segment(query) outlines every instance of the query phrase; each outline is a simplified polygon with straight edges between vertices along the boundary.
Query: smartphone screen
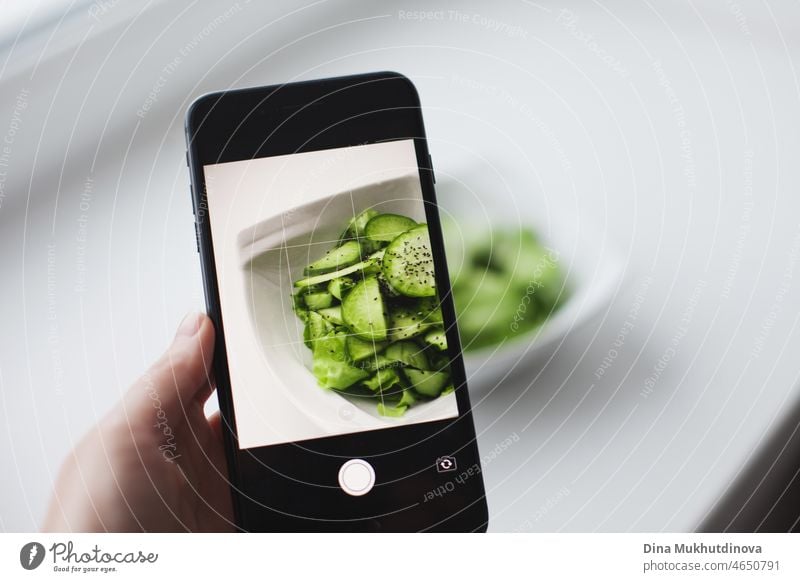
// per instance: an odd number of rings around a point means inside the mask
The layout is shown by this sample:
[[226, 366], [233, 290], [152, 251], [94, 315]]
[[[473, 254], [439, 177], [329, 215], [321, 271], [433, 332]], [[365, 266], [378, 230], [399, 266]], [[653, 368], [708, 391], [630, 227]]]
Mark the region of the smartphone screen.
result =
[[459, 416], [450, 365], [414, 142], [408, 139], [208, 165], [204, 166], [207, 200], [227, 347], [231, 390], [240, 449], [246, 449], [449, 419]]
[[198, 242], [209, 313], [218, 331], [214, 365], [237, 520], [242, 529], [260, 531], [484, 531], [487, 513], [479, 459], [447, 272], [432, 173], [418, 97], [410, 81], [397, 73], [383, 72], [211, 94], [195, 101], [186, 118]]

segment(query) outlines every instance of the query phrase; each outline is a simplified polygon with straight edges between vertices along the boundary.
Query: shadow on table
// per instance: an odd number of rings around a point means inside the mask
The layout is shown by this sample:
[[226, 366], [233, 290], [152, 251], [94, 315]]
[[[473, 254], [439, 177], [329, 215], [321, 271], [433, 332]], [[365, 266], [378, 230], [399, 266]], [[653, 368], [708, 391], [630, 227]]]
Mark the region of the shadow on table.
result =
[[718, 502], [709, 516], [697, 530], [702, 532], [800, 532], [800, 398], [795, 404], [785, 420], [762, 447], [731, 487], [726, 495]]

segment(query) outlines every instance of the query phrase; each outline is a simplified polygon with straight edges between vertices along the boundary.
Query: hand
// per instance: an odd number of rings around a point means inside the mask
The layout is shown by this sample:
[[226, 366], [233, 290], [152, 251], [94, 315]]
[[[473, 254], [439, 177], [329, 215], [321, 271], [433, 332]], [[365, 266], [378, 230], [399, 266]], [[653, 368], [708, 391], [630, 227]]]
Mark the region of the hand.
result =
[[223, 449], [219, 414], [206, 418], [203, 407], [214, 388], [209, 374], [214, 344], [213, 324], [205, 315], [191, 314], [183, 320], [169, 349], [129, 390], [121, 402], [82, 439], [65, 462], [57, 479], [55, 489], [43, 526], [44, 531], [122, 532], [127, 531], [231, 531], [233, 527], [231, 499]]

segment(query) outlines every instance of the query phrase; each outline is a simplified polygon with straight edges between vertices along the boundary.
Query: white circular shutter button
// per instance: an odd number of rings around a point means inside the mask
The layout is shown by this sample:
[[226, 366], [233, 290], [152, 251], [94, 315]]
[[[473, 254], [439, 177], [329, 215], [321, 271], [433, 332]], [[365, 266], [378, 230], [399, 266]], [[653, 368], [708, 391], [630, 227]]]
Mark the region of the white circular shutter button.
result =
[[343, 464], [340, 469], [338, 475], [338, 480], [340, 485], [344, 492], [352, 496], [359, 496], [364, 495], [372, 489], [375, 483], [375, 473], [373, 467], [366, 461], [362, 459], [351, 459]]

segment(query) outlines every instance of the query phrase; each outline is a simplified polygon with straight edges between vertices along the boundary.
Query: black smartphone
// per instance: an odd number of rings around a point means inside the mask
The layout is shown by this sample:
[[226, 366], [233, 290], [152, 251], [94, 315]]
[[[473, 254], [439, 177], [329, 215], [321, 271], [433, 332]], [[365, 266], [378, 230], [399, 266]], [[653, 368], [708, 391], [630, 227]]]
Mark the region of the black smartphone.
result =
[[197, 99], [187, 111], [186, 128], [198, 251], [200, 256], [208, 311], [218, 331], [214, 366], [237, 524], [243, 531], [485, 531], [488, 517], [481, 468], [445, 259], [431, 164], [417, 91], [407, 78], [391, 71], [207, 94]]

